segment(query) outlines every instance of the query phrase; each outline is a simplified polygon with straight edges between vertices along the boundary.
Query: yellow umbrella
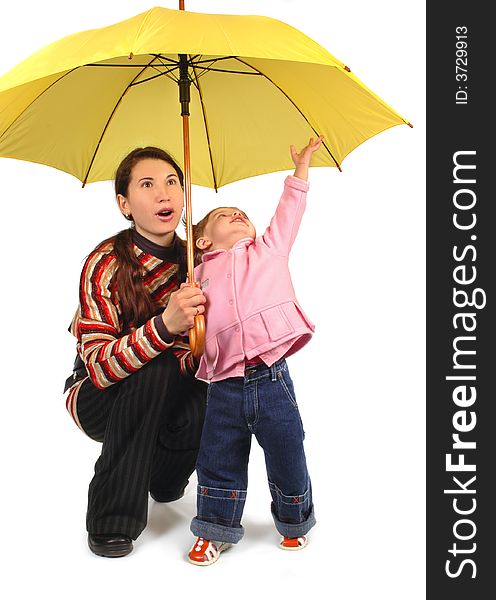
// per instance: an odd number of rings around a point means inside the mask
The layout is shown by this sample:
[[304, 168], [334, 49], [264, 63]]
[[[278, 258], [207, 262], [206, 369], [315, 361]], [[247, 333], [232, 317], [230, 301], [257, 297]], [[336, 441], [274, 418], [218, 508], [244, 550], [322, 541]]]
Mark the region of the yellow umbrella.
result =
[[[304, 145], [311, 136], [324, 135], [323, 149], [315, 156], [312, 166], [340, 166], [343, 160], [355, 147], [383, 130], [409, 122], [363, 84], [348, 67], [307, 36], [285, 23], [267, 17], [206, 14], [184, 11], [184, 2], [180, 2], [181, 11], [157, 7], [114, 25], [71, 35], [51, 44], [24, 60], [0, 79], [0, 156], [46, 164], [76, 176], [83, 184], [114, 178], [114, 168], [133, 147], [149, 145], [164, 146], [174, 155], [184, 154], [188, 275], [193, 282], [193, 247], [191, 231], [191, 183], [216, 189], [230, 182], [264, 173], [290, 169], [293, 165], [281, 149], [292, 143]], [[200, 319], [191, 345], [196, 356], [201, 354], [203, 327]], [[182, 120], [178, 118], [180, 103]]]

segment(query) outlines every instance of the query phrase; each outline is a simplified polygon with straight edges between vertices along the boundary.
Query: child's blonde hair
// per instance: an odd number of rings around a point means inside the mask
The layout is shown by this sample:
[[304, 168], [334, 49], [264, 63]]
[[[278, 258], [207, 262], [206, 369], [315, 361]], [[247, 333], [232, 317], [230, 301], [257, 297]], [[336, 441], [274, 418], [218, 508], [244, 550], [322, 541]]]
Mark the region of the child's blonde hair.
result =
[[[193, 233], [194, 255], [194, 265], [196, 266], [202, 262], [202, 256], [206, 250], [202, 250], [198, 248], [196, 244], [197, 240], [203, 236], [211, 215], [215, 211], [222, 207], [216, 207], [210, 211], [196, 224], [192, 224]], [[247, 218], [248, 218], [244, 212], [239, 209], [234, 209], [240, 212]], [[185, 220], [183, 216], [183, 222], [185, 225]]]
[[[200, 249], [196, 246], [196, 242], [204, 233], [209, 220], [210, 216], [216, 209], [212, 209], [196, 224], [192, 224], [193, 235], [194, 257], [194, 265], [196, 266], [201, 263], [202, 257], [204, 251]], [[184, 216], [183, 218], [183, 224], [186, 225]]]

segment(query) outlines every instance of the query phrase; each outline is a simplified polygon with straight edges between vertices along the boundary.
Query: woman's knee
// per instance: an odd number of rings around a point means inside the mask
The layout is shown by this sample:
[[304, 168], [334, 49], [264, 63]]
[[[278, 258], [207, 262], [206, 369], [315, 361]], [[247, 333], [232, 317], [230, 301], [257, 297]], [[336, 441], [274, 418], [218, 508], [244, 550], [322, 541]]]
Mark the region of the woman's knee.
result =
[[205, 383], [195, 379], [191, 376], [180, 376], [175, 385], [170, 387], [162, 417], [159, 438], [162, 444], [168, 449], [198, 449], [199, 445], [205, 416], [207, 387]]

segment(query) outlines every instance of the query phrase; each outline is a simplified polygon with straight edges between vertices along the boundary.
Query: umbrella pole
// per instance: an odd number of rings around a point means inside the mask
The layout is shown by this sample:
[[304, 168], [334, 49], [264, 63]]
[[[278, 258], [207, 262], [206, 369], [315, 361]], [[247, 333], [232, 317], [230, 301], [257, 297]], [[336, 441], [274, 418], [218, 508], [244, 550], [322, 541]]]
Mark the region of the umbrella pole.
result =
[[[191, 285], [197, 286], [194, 277], [194, 246], [192, 222], [191, 181], [190, 152], [189, 119], [190, 87], [190, 82], [188, 74], [188, 64], [186, 55], [180, 53], [179, 58], [179, 69], [180, 73], [179, 84], [179, 94], [183, 124], [184, 175], [185, 208], [186, 224], [187, 260], [187, 268], [188, 280]], [[194, 357], [199, 358], [203, 354], [205, 338], [205, 321], [203, 315], [196, 315], [194, 325], [189, 331], [189, 341], [191, 350]]]

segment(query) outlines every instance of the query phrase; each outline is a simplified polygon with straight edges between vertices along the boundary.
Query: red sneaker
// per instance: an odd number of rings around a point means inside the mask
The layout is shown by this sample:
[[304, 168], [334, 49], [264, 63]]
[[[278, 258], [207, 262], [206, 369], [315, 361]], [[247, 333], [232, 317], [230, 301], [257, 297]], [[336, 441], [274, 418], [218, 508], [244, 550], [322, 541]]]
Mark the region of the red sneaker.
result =
[[188, 554], [189, 562], [199, 566], [207, 566], [212, 564], [218, 560], [220, 553], [231, 546], [231, 544], [223, 542], [213, 542], [200, 537], [199, 536]]
[[304, 536], [292, 538], [284, 536], [279, 545], [281, 549], [294, 551], [303, 549], [308, 543], [308, 537]]

